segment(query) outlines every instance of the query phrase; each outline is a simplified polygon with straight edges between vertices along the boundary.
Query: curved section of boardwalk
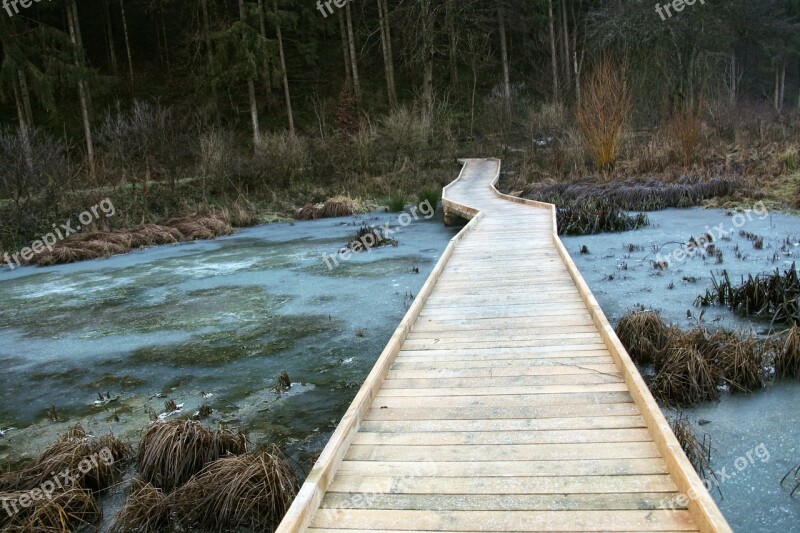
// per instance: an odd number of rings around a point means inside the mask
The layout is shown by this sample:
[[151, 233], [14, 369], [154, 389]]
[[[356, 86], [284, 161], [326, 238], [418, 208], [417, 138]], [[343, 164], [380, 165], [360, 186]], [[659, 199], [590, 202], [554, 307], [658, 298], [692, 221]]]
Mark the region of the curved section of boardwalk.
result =
[[685, 457], [651, 395], [555, 233], [554, 206], [505, 197], [493, 188], [501, 167], [498, 160], [467, 160], [459, 178], [444, 190], [445, 213], [473, 220], [453, 239], [326, 447], [278, 531], [347, 531], [731, 531]]

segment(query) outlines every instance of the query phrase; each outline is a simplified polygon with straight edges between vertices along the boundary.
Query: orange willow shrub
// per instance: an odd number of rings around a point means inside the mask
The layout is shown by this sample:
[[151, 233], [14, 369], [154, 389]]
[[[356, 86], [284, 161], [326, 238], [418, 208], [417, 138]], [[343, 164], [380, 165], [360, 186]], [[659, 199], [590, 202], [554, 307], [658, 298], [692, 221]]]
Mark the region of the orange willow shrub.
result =
[[576, 116], [580, 131], [589, 152], [596, 166], [602, 169], [612, 168], [616, 161], [618, 150], [622, 140], [624, 130], [632, 111], [632, 99], [626, 76], [626, 68], [624, 62], [616, 63], [609, 58], [603, 58], [589, 74], [580, 102], [577, 107]]
[[678, 107], [674, 113], [669, 128], [669, 132], [673, 140], [675, 151], [684, 166], [689, 166], [696, 160], [701, 141], [702, 133], [702, 120], [698, 108], [687, 104]]

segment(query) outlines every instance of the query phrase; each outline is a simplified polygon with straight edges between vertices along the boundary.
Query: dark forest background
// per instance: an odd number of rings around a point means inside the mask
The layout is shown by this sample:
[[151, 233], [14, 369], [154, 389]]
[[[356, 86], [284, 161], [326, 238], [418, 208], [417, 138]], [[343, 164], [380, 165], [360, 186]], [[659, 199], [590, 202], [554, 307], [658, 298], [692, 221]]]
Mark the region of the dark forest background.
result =
[[523, 194], [534, 185], [589, 177], [598, 181], [655, 178], [666, 181], [737, 177], [767, 191], [776, 202], [792, 203], [797, 185], [800, 90], [800, 0], [709, 0], [686, 7], [664, 22], [650, 0], [354, 0], [330, 12], [311, 0], [54, 0], [0, 12], [0, 122], [0, 248], [16, 247], [108, 196], [116, 202], [117, 217], [97, 222], [100, 228], [129, 226], [226, 208], [255, 223], [293, 214], [297, 207], [343, 194], [372, 201], [443, 185], [455, 175], [458, 156], [498, 156], [507, 160], [506, 190]]

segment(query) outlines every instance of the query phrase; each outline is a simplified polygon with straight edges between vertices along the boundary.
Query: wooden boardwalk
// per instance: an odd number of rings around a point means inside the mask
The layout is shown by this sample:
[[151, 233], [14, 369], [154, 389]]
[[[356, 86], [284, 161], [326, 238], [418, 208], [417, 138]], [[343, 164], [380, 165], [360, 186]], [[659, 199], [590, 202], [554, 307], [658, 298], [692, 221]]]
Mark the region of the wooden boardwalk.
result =
[[398, 531], [731, 531], [686, 458], [648, 390], [556, 234], [554, 206], [502, 196], [494, 188], [501, 164], [496, 160], [467, 160], [459, 179], [444, 189], [445, 214], [473, 220], [453, 239], [342, 420], [278, 530], [282, 532]]

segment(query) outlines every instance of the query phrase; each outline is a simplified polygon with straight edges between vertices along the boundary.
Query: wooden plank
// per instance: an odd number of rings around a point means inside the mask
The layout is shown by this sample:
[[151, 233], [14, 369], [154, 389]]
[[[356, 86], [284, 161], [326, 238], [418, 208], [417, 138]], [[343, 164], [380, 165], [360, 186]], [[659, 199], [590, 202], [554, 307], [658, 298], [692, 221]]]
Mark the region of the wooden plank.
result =
[[612, 361], [609, 355], [598, 352], [590, 352], [574, 356], [556, 354], [546, 357], [541, 354], [535, 354], [535, 356], [506, 359], [491, 359], [487, 358], [477, 359], [469, 359], [450, 361], [436, 361], [422, 357], [408, 358], [399, 359], [392, 365], [392, 369], [397, 370], [420, 369], [442, 369], [459, 368], [463, 369], [476, 368], [486, 369], [487, 375], [491, 375], [495, 369], [514, 367], [524, 371], [525, 367], [548, 366], [560, 365], [571, 366], [577, 365], [584, 366], [591, 366], [608, 363]]
[[679, 493], [645, 493], [525, 495], [467, 495], [365, 494], [328, 493], [320, 506], [327, 509], [363, 509], [414, 510], [424, 508], [440, 511], [472, 511], [495, 510], [518, 511], [553, 511], [557, 510], [570, 511], [601, 510], [653, 510], [657, 509], [678, 510], [686, 510], [686, 506], [671, 505], [670, 502], [678, 499]]
[[641, 428], [646, 428], [645, 422], [639, 414], [630, 416], [596, 416], [557, 418], [505, 419], [452, 420], [377, 421], [373, 420], [366, 420], [362, 422], [361, 431], [368, 432], [400, 433], [411, 432], [478, 432], [485, 431], [489, 432], [500, 431], [510, 432], [517, 431], [552, 431], [575, 430]]
[[590, 385], [616, 383], [624, 383], [621, 376], [592, 373], [538, 376], [485, 376], [473, 378], [434, 378], [428, 377], [420, 379], [398, 379], [394, 371], [389, 372], [381, 390], [396, 389], [455, 388], [495, 388], [531, 386], [566, 385]]
[[353, 439], [352, 444], [369, 445], [394, 445], [415, 446], [420, 445], [459, 446], [492, 444], [499, 445], [572, 443], [602, 443], [647, 442], [652, 440], [647, 430], [643, 428], [630, 429], [541, 431], [513, 431], [509, 432], [501, 430], [490, 432], [410, 432], [402, 434], [360, 431]]
[[416, 379], [420, 378], [435, 379], [460, 378], [477, 378], [486, 379], [515, 376], [521, 377], [534, 376], [589, 375], [596, 375], [614, 377], [620, 377], [617, 367], [611, 362], [579, 364], [570, 364], [564, 363], [559, 360], [547, 360], [538, 365], [517, 366], [509, 365], [492, 367], [488, 369], [484, 367], [468, 367], [440, 368], [436, 367], [420, 368], [414, 363], [409, 363], [410, 368], [402, 369], [401, 365], [395, 364], [387, 377], [391, 379]]
[[476, 397], [481, 396], [537, 395], [558, 394], [580, 394], [615, 392], [628, 392], [626, 384], [620, 381], [616, 383], [582, 384], [527, 385], [499, 387], [461, 387], [403, 388], [382, 387], [379, 397], [423, 397], [468, 396]]
[[405, 476], [351, 475], [341, 472], [327, 490], [334, 493], [405, 494], [492, 494], [496, 495], [517, 494], [607, 494], [647, 492], [652, 493], [674, 493], [677, 489], [668, 474], [649, 475], [585, 476], [548, 477], [546, 476], [520, 477], [417, 477], [413, 468]]
[[375, 404], [383, 408], [417, 408], [421, 405], [426, 405], [431, 409], [450, 408], [501, 407], [514, 407], [535, 406], [540, 407], [556, 405], [564, 406], [571, 405], [578, 405], [582, 406], [600, 404], [612, 404], [632, 401], [628, 391], [620, 392], [588, 393], [503, 395], [461, 396], [422, 396], [400, 397], [386, 396], [382, 391], [375, 397]]
[[633, 510], [629, 511], [456, 511], [405, 511], [320, 509], [310, 524], [312, 528], [339, 527], [345, 524], [347, 528], [381, 529], [392, 529], [404, 531], [474, 531], [478, 524], [481, 531], [545, 532], [604, 531], [612, 532], [625, 531], [691, 531], [696, 528], [688, 511]]
[[415, 408], [389, 408], [376, 404], [368, 412], [365, 420], [403, 420], [407, 421], [420, 420], [482, 420], [556, 418], [564, 418], [598, 416], [630, 416], [640, 414], [635, 404], [631, 401], [621, 403], [605, 404], [536, 405], [516, 406], [473, 406], [468, 409], [451, 407], [445, 408], [439, 407], [433, 409], [419, 405]]
[[534, 460], [616, 459], [655, 458], [661, 457], [653, 442], [633, 442], [628, 443], [548, 444], [518, 445], [475, 445], [459, 447], [439, 446], [431, 446], [351, 445], [345, 459], [368, 461], [407, 461], [418, 462], [441, 461], [467, 462], [491, 459], [503, 461]]
[[373, 461], [343, 461], [338, 473], [353, 476], [372, 476], [376, 475], [402, 477], [406, 476], [413, 472], [415, 476], [448, 478], [456, 477], [491, 478], [521, 477], [608, 476], [639, 475], [666, 475], [669, 471], [661, 458], [647, 458], [643, 459], [609, 459], [587, 460], [549, 461], [491, 461], [469, 462], [412, 462], [390, 461], [379, 462]]

